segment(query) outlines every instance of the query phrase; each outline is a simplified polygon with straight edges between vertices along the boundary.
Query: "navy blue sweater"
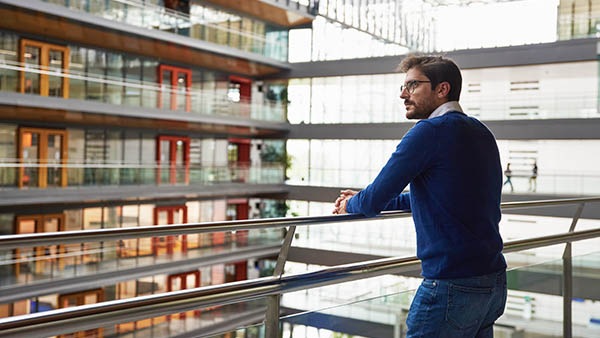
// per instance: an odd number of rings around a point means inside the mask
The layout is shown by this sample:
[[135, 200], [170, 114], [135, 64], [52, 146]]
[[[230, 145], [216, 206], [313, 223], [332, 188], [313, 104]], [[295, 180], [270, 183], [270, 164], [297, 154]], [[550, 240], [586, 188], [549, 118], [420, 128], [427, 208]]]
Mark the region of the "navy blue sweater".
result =
[[[417, 234], [417, 256], [422, 262], [422, 275], [427, 278], [459, 278], [483, 275], [507, 268], [502, 252], [503, 245], [498, 226], [501, 216], [500, 206], [502, 182], [502, 172], [497, 145], [494, 137], [487, 127], [477, 120], [460, 112], [452, 111], [441, 116], [420, 121], [406, 133], [386, 164], [372, 183], [349, 200], [346, 208], [348, 213], [358, 213], [368, 216], [374, 216], [383, 210], [411, 210]], [[402, 192], [410, 182], [410, 192]]]

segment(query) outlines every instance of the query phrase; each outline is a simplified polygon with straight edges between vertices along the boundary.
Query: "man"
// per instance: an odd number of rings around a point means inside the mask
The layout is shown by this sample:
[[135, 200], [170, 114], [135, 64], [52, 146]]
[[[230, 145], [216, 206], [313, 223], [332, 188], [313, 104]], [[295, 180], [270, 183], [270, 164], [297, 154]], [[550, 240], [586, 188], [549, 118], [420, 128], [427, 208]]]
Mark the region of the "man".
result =
[[505, 171], [504, 172], [505, 177], [506, 175], [506, 180], [503, 184], [503, 186], [507, 184], [511, 185], [510, 186], [511, 192], [514, 192], [514, 188], [511, 180], [512, 176], [512, 171], [510, 168], [510, 163], [507, 163], [507, 166]]
[[[498, 226], [501, 217], [500, 204], [502, 181], [502, 172], [497, 145], [493, 135], [481, 122], [464, 114], [458, 102], [461, 90], [462, 78], [459, 69], [453, 61], [439, 56], [409, 56], [400, 63], [399, 70], [407, 74], [400, 96], [404, 101], [407, 118], [420, 120], [408, 131], [374, 181], [361, 191], [344, 190], [335, 202], [334, 213], [357, 213], [372, 217], [384, 210], [411, 210], [417, 234], [417, 256], [421, 259], [423, 280], [415, 295], [407, 317], [408, 337], [493, 337], [493, 323], [503, 313], [506, 300], [506, 262], [501, 252], [503, 245]], [[410, 192], [402, 192], [410, 182]]]
[[537, 161], [535, 161], [532, 168], [532, 173], [529, 179], [529, 191], [534, 192], [536, 192], [537, 184], [536, 182], [538, 170]]

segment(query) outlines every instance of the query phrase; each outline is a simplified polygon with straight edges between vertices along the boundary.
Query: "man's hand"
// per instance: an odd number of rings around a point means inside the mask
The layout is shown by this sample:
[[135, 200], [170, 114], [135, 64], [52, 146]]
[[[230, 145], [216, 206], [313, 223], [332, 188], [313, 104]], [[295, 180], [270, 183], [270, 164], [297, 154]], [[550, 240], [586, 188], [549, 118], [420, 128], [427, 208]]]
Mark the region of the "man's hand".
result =
[[347, 213], [346, 206], [349, 199], [358, 193], [357, 191], [347, 189], [345, 190], [341, 190], [339, 197], [335, 200], [333, 214], [343, 214]]

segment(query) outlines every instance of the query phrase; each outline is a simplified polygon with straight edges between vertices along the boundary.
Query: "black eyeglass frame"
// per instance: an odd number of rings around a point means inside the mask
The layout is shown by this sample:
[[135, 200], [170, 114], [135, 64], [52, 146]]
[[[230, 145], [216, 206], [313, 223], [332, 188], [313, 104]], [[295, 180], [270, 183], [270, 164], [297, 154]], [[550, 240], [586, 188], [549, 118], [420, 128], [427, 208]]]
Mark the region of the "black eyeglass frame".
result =
[[400, 86], [401, 93], [402, 92], [406, 89], [409, 94], [413, 94], [415, 90], [421, 82], [422, 83], [429, 83], [432, 81], [420, 80], [411, 80]]

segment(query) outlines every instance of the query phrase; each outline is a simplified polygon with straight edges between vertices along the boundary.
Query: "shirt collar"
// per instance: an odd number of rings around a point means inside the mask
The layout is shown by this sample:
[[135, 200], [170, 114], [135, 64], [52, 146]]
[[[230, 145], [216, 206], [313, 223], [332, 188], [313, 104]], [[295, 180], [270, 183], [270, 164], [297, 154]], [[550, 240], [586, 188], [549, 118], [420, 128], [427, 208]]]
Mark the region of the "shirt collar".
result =
[[463, 111], [458, 101], [448, 101], [438, 107], [432, 112], [428, 118], [429, 119], [441, 116], [450, 111], [457, 111], [462, 113]]

